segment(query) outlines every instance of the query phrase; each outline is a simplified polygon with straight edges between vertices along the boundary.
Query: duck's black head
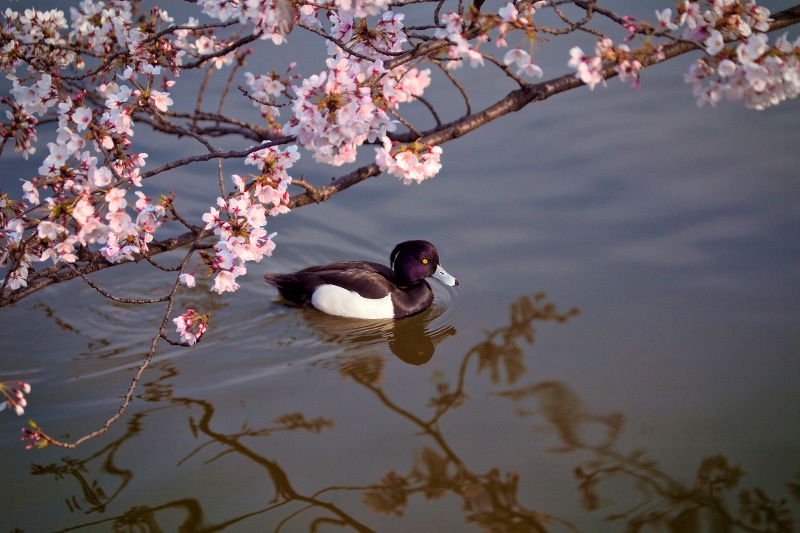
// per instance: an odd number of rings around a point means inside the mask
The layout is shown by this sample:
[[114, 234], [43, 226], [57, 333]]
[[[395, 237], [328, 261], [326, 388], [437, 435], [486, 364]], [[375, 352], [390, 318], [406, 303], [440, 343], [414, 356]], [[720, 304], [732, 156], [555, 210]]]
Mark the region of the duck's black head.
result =
[[450, 275], [440, 266], [438, 253], [434, 245], [427, 241], [421, 240], [412, 240], [399, 243], [390, 254], [390, 264], [395, 273], [398, 285], [403, 286], [411, 285], [431, 276], [435, 277], [445, 284], [451, 286], [457, 285], [458, 281]]

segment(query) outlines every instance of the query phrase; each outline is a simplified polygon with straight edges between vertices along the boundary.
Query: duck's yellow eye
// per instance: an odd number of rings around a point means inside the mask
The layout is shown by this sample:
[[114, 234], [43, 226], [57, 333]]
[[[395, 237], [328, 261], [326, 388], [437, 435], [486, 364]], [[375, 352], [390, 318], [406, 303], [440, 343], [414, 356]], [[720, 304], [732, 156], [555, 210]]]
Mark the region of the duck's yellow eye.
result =
[[424, 264], [428, 264], [428, 259], [422, 259], [422, 263]]

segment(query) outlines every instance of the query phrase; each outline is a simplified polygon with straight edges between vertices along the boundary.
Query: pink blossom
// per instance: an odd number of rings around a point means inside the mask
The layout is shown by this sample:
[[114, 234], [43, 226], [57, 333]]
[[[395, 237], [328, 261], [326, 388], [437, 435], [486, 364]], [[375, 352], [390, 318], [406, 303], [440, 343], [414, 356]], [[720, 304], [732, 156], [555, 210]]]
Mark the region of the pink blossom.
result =
[[740, 42], [736, 48], [738, 62], [744, 65], [745, 64], [756, 62], [768, 49], [766, 34], [756, 34], [747, 39]]
[[706, 51], [709, 55], [715, 55], [719, 53], [724, 47], [724, 39], [721, 33], [715, 29], [710, 31], [708, 38], [704, 42], [705, 47]]
[[91, 121], [92, 117], [92, 112], [89, 108], [83, 107], [79, 107], [73, 112], [72, 119], [75, 123], [77, 127], [78, 131], [82, 131], [86, 129]]
[[232, 271], [222, 270], [216, 276], [214, 282], [213, 290], [220, 294], [224, 292], [235, 292], [239, 287], [238, 283], [235, 282], [236, 276]]
[[77, 236], [82, 245], [86, 246], [88, 244], [96, 242], [105, 242], [109, 229], [97, 216], [91, 216], [85, 220], [77, 234]]
[[154, 89], [151, 93], [150, 99], [152, 103], [158, 110], [162, 112], [166, 112], [169, 106], [173, 105], [173, 100], [170, 98], [168, 93], [155, 90]]
[[27, 278], [29, 270], [29, 262], [21, 262], [17, 269], [12, 272], [8, 275], [8, 282], [7, 287], [11, 290], [15, 290], [19, 288], [27, 286]]
[[125, 198], [126, 191], [123, 189], [115, 187], [108, 191], [105, 197], [106, 202], [108, 202], [108, 207], [110, 211], [119, 211], [123, 209], [127, 206], [127, 202]]
[[103, 188], [109, 185], [112, 181], [112, 172], [106, 167], [91, 167], [88, 172], [88, 177], [93, 186], [99, 188]]
[[48, 220], [44, 220], [39, 223], [37, 227], [37, 231], [39, 238], [43, 239], [47, 239], [51, 241], [57, 239], [59, 234], [65, 232], [65, 228], [58, 224]]
[[393, 143], [386, 137], [382, 147], [376, 150], [376, 164], [383, 170], [403, 180], [404, 184], [417, 183], [436, 175], [441, 168], [440, 157], [443, 150], [439, 146], [413, 145], [409, 147]]
[[580, 80], [589, 86], [592, 91], [597, 83], [603, 82], [603, 77], [601, 72], [602, 64], [601, 58], [597, 56], [587, 57], [583, 52], [581, 48], [576, 46], [570, 50], [570, 60], [567, 65], [578, 70], [577, 74]]
[[54, 254], [53, 260], [55, 264], [61, 261], [69, 263], [73, 263], [77, 260], [77, 256], [74, 253], [74, 246], [78, 240], [78, 237], [74, 235], [70, 235], [70, 236], [61, 241], [52, 243], [52, 247]]
[[211, 207], [209, 212], [202, 215], [202, 220], [207, 223], [204, 229], [208, 230], [215, 227], [218, 225], [220, 219], [219, 217], [220, 213], [218, 209]]
[[722, 76], [726, 77], [731, 76], [735, 73], [737, 69], [737, 65], [732, 61], [728, 59], [725, 59], [719, 63], [718, 68], [718, 73]]
[[94, 215], [94, 208], [91, 203], [84, 194], [76, 203], [72, 210], [72, 216], [80, 225], [84, 225], [88, 217]]
[[498, 14], [504, 21], [512, 22], [516, 20], [519, 14], [519, 12], [513, 4], [509, 2], [502, 7], [498, 10]]
[[28, 383], [21, 381], [13, 381], [13, 385], [0, 381], [0, 392], [5, 399], [4, 401], [0, 402], [0, 412], [7, 407], [12, 408], [17, 415], [21, 416], [24, 412], [27, 402], [24, 395], [30, 393], [31, 388]]
[[673, 23], [672, 18], [672, 11], [669, 7], [660, 11], [656, 10], [656, 16], [659, 22], [659, 26], [663, 29], [668, 30], [672, 30], [677, 29], [677, 25]]
[[206, 331], [210, 315], [201, 315], [193, 309], [187, 309], [184, 313], [172, 320], [176, 325], [176, 332], [180, 334], [181, 340], [191, 346], [200, 341], [203, 335]]
[[542, 77], [543, 75], [541, 68], [533, 64], [531, 57], [526, 51], [516, 48], [508, 51], [504, 58], [504, 62], [507, 66], [513, 63], [517, 66], [517, 74], [524, 74], [533, 77]]
[[24, 194], [24, 198], [30, 203], [35, 205], [40, 202], [38, 189], [35, 184], [31, 181], [24, 180], [22, 187]]

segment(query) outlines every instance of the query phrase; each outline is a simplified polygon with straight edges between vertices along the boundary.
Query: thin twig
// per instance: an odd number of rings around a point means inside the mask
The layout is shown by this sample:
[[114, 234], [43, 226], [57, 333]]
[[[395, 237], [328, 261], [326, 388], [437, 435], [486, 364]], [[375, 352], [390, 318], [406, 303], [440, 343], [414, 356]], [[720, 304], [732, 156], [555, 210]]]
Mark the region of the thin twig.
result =
[[134, 304], [151, 304], [164, 302], [169, 299], [169, 295], [165, 297], [145, 299], [122, 298], [113, 295], [95, 283], [84, 274], [79, 271], [74, 265], [70, 264], [69, 268], [79, 276], [91, 287], [101, 294], [106, 298], [119, 303]]
[[[104, 434], [109, 430], [113, 423], [117, 421], [123, 415], [134, 398], [134, 394], [143, 374], [148, 367], [156, 351], [158, 340], [164, 338], [166, 329], [169, 323], [175, 300], [180, 283], [177, 278], [166, 300], [167, 304], [160, 327], [157, 333], [152, 339], [150, 348], [136, 372], [117, 412], [112, 416], [99, 428], [71, 442], [60, 441], [50, 436], [39, 428], [35, 430], [43, 440], [49, 444], [59, 447], [73, 449], [86, 441]], [[183, 271], [194, 253], [194, 249], [189, 249], [181, 264], [181, 271]]]

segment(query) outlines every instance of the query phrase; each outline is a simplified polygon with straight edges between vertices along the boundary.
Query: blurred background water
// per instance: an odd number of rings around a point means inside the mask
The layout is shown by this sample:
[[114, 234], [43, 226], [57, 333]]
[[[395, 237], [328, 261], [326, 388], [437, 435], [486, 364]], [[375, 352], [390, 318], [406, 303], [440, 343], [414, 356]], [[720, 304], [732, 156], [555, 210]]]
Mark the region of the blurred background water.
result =
[[[74, 438], [99, 427], [116, 409], [161, 320], [161, 309], [113, 305], [80, 281], [53, 287], [0, 311], [2, 379], [24, 379], [33, 385], [26, 416], [0, 415], [4, 481], [0, 493], [0, 528], [4, 531], [459, 531], [678, 531], [777, 530], [772, 516], [789, 531], [799, 515], [800, 431], [799, 284], [800, 232], [800, 109], [796, 100], [759, 113], [729, 103], [699, 110], [682, 78], [691, 56], [645, 71], [641, 92], [615, 80], [591, 92], [585, 87], [529, 107], [444, 146], [443, 171], [431, 181], [407, 187], [389, 175], [371, 179], [327, 202], [269, 220], [278, 245], [273, 257], [250, 268], [239, 292], [219, 297], [202, 288], [182, 293], [178, 307], [212, 312], [211, 328], [201, 343], [190, 350], [161, 345], [129, 411], [107, 434], [74, 450], [23, 451], [18, 428], [30, 417], [56, 437]], [[463, 281], [454, 290], [436, 285], [437, 303], [428, 313], [396, 323], [349, 321], [282, 306], [260, 275], [334, 260], [358, 258], [386, 262], [394, 244], [415, 237], [435, 242], [445, 267]], [[168, 278], [150, 268], [133, 265], [97, 273], [92, 278], [122, 296], [162, 295]], [[215, 169], [195, 165], [172, 174], [180, 208], [201, 213], [214, 201]], [[323, 184], [337, 169], [320, 169], [306, 153], [293, 174]], [[0, 177], [5, 192], [33, 172], [19, 160]], [[567, 54], [542, 57], [546, 77], [564, 73]], [[488, 98], [493, 80], [482, 71], [464, 72], [473, 81], [486, 76], [475, 100]], [[152, 143], [149, 164], [167, 161], [171, 147]]]

